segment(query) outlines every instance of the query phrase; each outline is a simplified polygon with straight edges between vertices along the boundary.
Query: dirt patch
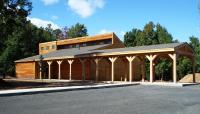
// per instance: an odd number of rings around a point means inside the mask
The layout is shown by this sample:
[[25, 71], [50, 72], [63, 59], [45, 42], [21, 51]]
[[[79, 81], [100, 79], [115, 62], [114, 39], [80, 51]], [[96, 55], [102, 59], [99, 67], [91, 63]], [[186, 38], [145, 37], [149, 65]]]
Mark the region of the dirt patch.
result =
[[[186, 83], [192, 83], [193, 81], [193, 74], [189, 74], [185, 76], [180, 80], [179, 81], [179, 82]], [[195, 76], [196, 82], [199, 83], [200, 83], [200, 73], [196, 73]]]
[[[79, 81], [63, 82], [35, 82], [34, 80], [32, 81], [26, 81], [10, 80], [0, 80], [0, 90], [15, 89], [24, 89], [33, 88], [54, 87], [58, 87], [73, 86], [91, 85], [96, 85], [101, 83], [97, 83], [89, 81]], [[102, 82], [101, 84], [103, 84]]]

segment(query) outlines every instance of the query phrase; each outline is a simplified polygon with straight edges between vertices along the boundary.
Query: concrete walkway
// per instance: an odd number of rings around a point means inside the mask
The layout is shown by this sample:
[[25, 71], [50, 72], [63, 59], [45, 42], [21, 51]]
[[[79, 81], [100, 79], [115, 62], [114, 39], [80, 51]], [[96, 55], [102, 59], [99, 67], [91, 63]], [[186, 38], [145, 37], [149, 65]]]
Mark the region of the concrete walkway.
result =
[[181, 87], [193, 85], [198, 85], [198, 83], [180, 83], [166, 82], [152, 82], [154, 83], [148, 82], [140, 82], [140, 85], [150, 85], [163, 86], [176, 87]]
[[0, 96], [6, 96], [19, 95], [30, 94], [45, 93], [53, 92], [68, 91], [78, 90], [91, 89], [105, 88], [118, 87], [128, 86], [135, 85], [139, 85], [139, 83], [135, 82], [131, 83], [120, 83], [110, 84], [94, 85], [79, 86], [75, 86], [61, 87], [55, 87], [39, 88], [23, 89], [7, 90], [0, 91]]
[[[46, 93], [54, 92], [67, 91], [79, 90], [92, 89], [104, 88], [119, 87], [128, 86], [137, 85], [141, 85], [162, 86], [179, 87], [187, 86], [192, 85], [196, 85], [199, 83], [177, 83], [161, 82], [152, 82], [154, 83], [146, 82], [131, 82], [133, 83], [127, 82], [114, 82], [116, 83], [107, 82], [107, 84], [90, 85], [77, 86], [73, 86], [57, 87], [53, 87], [39, 88], [23, 89], [6, 90], [4, 90], [0, 91], [0, 96], [5, 96], [20, 95], [29, 94]], [[54, 82], [58, 81], [59, 80], [50, 80]], [[42, 80], [44, 81], [49, 81], [47, 80]], [[37, 80], [40, 81], [42, 81], [41, 80]], [[61, 80], [60, 82], [62, 82]]]

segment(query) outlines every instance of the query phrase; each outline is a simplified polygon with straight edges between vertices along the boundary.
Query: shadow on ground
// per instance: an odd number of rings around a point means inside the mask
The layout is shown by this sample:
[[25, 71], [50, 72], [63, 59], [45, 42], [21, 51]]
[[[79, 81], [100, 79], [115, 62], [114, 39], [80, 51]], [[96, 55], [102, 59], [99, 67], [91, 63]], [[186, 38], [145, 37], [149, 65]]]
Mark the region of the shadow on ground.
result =
[[29, 81], [9, 80], [0, 80], [0, 90], [15, 89], [23, 89], [34, 88], [38, 88], [43, 87], [41, 88], [48, 87], [58, 87], [73, 86], [77, 86], [90, 85], [94, 85], [103, 84], [105, 83], [101, 82], [96, 83], [92, 81], [78, 81], [62, 82], [39, 82], [31, 81], [33, 82]]

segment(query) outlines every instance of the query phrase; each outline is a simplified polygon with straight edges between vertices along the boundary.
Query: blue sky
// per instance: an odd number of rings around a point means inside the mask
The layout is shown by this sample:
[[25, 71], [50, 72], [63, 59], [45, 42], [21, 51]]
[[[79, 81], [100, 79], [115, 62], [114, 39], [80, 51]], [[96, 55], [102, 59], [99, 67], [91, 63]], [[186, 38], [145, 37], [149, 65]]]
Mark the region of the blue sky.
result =
[[194, 35], [200, 38], [200, 11], [198, 11], [198, 0], [32, 0], [33, 8], [31, 13], [32, 14], [28, 16], [32, 23], [38, 26], [46, 26], [46, 24], [51, 23], [53, 28], [61, 28], [65, 26], [69, 27], [74, 24], [78, 22], [85, 25], [87, 27], [89, 35], [93, 35], [108, 32], [115, 32], [123, 41], [123, 34], [133, 28], [137, 28], [142, 29], [144, 25], [150, 21], [152, 21], [155, 23], [159, 23], [167, 28], [168, 32], [170, 32], [174, 38], [182, 42], [188, 41], [190, 36]]

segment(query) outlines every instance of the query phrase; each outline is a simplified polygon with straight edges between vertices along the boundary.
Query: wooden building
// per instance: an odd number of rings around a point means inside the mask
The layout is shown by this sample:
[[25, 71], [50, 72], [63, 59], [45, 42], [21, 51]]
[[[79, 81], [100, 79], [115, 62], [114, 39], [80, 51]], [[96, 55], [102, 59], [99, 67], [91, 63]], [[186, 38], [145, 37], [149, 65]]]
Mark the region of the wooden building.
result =
[[[145, 81], [145, 67], [146, 59], [149, 60], [149, 66], [150, 70], [149, 75], [149, 80], [147, 81], [153, 82], [155, 78], [154, 79], [154, 74], [155, 70], [154, 67], [156, 64], [156, 59], [162, 57], [168, 58], [172, 61], [173, 65], [173, 75], [172, 79], [175, 84], [177, 81], [177, 57], [181, 56], [185, 56], [191, 59], [193, 66], [193, 80], [195, 83], [195, 65], [194, 52], [187, 43], [176, 43], [153, 45], [146, 46], [130, 47], [126, 48], [124, 45], [114, 33], [110, 33], [106, 34], [69, 39], [62, 40], [43, 43], [39, 43], [39, 55], [34, 56], [15, 61], [16, 65], [16, 74], [17, 78], [40, 79], [47, 79], [70, 80], [84, 80], [107, 81]], [[41, 59], [41, 54], [43, 58], [42, 61], [42, 67], [40, 67]]]

